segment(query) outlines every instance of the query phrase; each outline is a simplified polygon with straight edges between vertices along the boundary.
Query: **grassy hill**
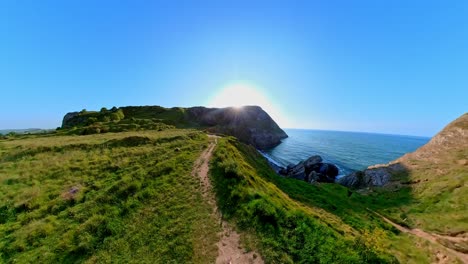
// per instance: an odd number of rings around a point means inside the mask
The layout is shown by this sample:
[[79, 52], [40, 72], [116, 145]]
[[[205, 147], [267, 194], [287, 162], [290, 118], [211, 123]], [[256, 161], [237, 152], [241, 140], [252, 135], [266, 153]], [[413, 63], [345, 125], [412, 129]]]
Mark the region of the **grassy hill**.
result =
[[[406, 169], [394, 175], [391, 183], [381, 188], [373, 188], [368, 191], [368, 199], [362, 201], [368, 206], [376, 210], [402, 225], [412, 228], [418, 228], [448, 237], [438, 238], [440, 242], [457, 251], [468, 253], [468, 114], [465, 114], [448, 125], [425, 145], [416, 151], [404, 156], [391, 163], [401, 165]], [[457, 243], [452, 242], [459, 239]]]
[[[214, 263], [218, 254], [216, 244], [219, 240], [221, 227], [210, 203], [204, 198], [199, 179], [191, 174], [195, 161], [207, 146], [209, 139], [204, 132], [191, 129], [177, 129], [167, 123], [155, 129], [140, 126], [137, 131], [111, 132], [77, 136], [70, 133], [74, 128], [60, 130], [56, 133], [7, 137], [0, 139], [0, 262], [13, 263], [39, 262], [66, 263]], [[439, 254], [443, 252], [445, 263], [460, 263], [442, 246], [399, 231], [369, 209], [376, 211], [410, 227], [421, 227], [430, 231], [455, 232], [466, 230], [465, 190], [466, 170], [462, 161], [467, 149], [461, 146], [448, 159], [423, 163], [421, 156], [405, 157], [413, 170], [411, 175], [400, 175], [398, 188], [391, 187], [370, 189], [363, 195], [340, 185], [323, 183], [312, 184], [278, 176], [256, 150], [232, 137], [223, 137], [218, 140], [210, 165], [211, 180], [222, 217], [234, 226], [241, 235], [242, 247], [259, 252], [266, 263], [430, 263], [439, 261]], [[133, 113], [140, 118], [123, 120], [130, 123], [156, 117]], [[460, 247], [452, 242], [449, 247]], [[447, 151], [454, 147], [447, 145]]]
[[15, 263], [28, 263], [35, 261], [42, 263], [100, 263], [104, 262], [139, 263], [200, 263], [213, 262], [217, 253], [216, 245], [218, 227], [215, 220], [211, 218], [211, 207], [202, 199], [198, 181], [190, 175], [194, 161], [207, 144], [206, 134], [191, 130], [168, 130], [162, 131], [128, 132], [81, 136], [32, 136], [16, 139], [0, 140], [0, 262]]
[[281, 139], [285, 138], [288, 136], [261, 107], [255, 106], [244, 106], [240, 108], [231, 107], [221, 108], [192, 107], [188, 108], [176, 107], [170, 108], [166, 108], [159, 106], [127, 106], [118, 108], [114, 107], [110, 110], [103, 108], [99, 111], [89, 111], [83, 110], [79, 112], [74, 112], [68, 113], [64, 116], [62, 127], [72, 134], [90, 134], [111, 132], [134, 131], [149, 129], [155, 129], [162, 130], [169, 127], [202, 129], [214, 133], [234, 136], [243, 142], [254, 146], [260, 149], [273, 147], [281, 143]]

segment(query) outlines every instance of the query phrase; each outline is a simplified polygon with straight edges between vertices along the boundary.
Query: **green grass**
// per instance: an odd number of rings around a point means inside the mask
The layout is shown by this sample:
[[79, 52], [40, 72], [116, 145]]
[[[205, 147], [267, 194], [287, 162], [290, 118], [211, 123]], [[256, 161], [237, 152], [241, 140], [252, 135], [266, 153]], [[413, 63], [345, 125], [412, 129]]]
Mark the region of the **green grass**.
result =
[[131, 262], [164, 263], [203, 263], [214, 261], [217, 254], [216, 245], [218, 228], [210, 207], [203, 199], [199, 187], [198, 179], [190, 175], [194, 161], [207, 144], [207, 135], [191, 130], [168, 130], [160, 132], [153, 131], [114, 133], [84, 136], [33, 136], [0, 141], [0, 262], [22, 263], [36, 261], [41, 263], [110, 262], [127, 263]]
[[[217, 192], [218, 202], [225, 218], [234, 223], [245, 235], [248, 244], [254, 244], [267, 263], [382, 263], [391, 262], [412, 263], [429, 263], [435, 261], [435, 252], [444, 251], [442, 246], [435, 245], [416, 237], [402, 233], [371, 212], [367, 208], [376, 208], [379, 204], [383, 207], [383, 200], [390, 198], [395, 200], [386, 200], [387, 209], [399, 206], [410, 201], [411, 189], [405, 189], [399, 194], [390, 192], [383, 196], [367, 196], [354, 192], [349, 196], [348, 189], [340, 185], [323, 183], [313, 185], [293, 179], [284, 178], [275, 174], [266, 161], [256, 150], [231, 138], [223, 138], [219, 143], [211, 165], [213, 182]], [[377, 203], [375, 207], [371, 207], [372, 203]]]
[[[196, 130], [175, 129], [165, 126], [158, 131], [154, 130], [102, 133], [82, 136], [67, 135], [71, 129], [43, 135], [20, 135], [0, 139], [0, 263], [27, 263], [35, 261], [42, 263], [212, 263], [217, 255], [219, 221], [212, 213], [212, 207], [203, 199], [198, 178], [191, 176], [192, 165], [208, 143], [207, 135]], [[400, 179], [429, 180], [395, 190], [374, 188], [368, 195], [363, 195], [336, 184], [310, 184], [276, 175], [267, 162], [255, 149], [230, 137], [220, 138], [211, 163], [211, 177], [222, 216], [237, 227], [247, 250], [257, 249], [267, 263], [427, 263], [435, 261], [434, 252], [440, 251], [441, 247], [407, 234], [403, 234], [366, 209], [370, 208], [410, 227], [423, 227], [429, 231], [450, 232], [466, 229], [466, 170], [460, 165], [451, 166], [467, 154], [465, 150], [456, 153], [442, 165], [420, 164], [420, 169], [409, 175], [399, 175]], [[143, 126], [150, 123], [146, 118], [123, 120], [111, 124], [138, 124]], [[442, 174], [430, 174], [437, 168], [442, 169]]]
[[[294, 190], [306, 191], [314, 187], [293, 179], [282, 179], [271, 170], [264, 159], [252, 148], [232, 139], [224, 139], [219, 142], [212, 164], [212, 177], [219, 201], [220, 207], [225, 217], [235, 222], [240, 229], [255, 235], [260, 252], [266, 261], [270, 263], [378, 263], [397, 262], [389, 255], [385, 254], [383, 248], [379, 247], [386, 231], [373, 225], [373, 229], [360, 232], [353, 228], [336, 215], [327, 211], [327, 206], [338, 205], [340, 201], [333, 197], [329, 198], [330, 202], [321, 201], [319, 206], [315, 206], [316, 200], [306, 203], [306, 198], [294, 199], [299, 198], [298, 194], [294, 196]], [[285, 187], [286, 180], [290, 185]]]
[[404, 186], [395, 190], [391, 190], [387, 187], [383, 188], [374, 188], [368, 196], [359, 201], [372, 209], [379, 211], [400, 224], [413, 228], [420, 228], [424, 230], [441, 234], [455, 234], [468, 231], [468, 209], [466, 201], [468, 201], [468, 170], [464, 166], [457, 163], [461, 156], [468, 157], [468, 149], [458, 151], [445, 153], [443, 162], [435, 163], [424, 161], [411, 161], [417, 164], [418, 168], [413, 168], [406, 172], [405, 178], [415, 183]]

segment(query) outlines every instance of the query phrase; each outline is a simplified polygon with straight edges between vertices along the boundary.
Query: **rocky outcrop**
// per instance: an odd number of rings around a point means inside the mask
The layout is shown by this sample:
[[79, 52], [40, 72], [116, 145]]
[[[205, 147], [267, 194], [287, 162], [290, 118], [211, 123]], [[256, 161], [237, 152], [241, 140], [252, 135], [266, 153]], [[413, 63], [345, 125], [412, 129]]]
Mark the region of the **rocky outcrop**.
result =
[[75, 124], [73, 123], [77, 123], [79, 124], [81, 120], [76, 120], [80, 113], [78, 112], [69, 112], [71, 113], [67, 113], [63, 118], [62, 124], [62, 128], [65, 127], [71, 127]]
[[357, 188], [363, 188], [377, 186], [383, 186], [390, 182], [392, 175], [396, 173], [405, 171], [405, 169], [399, 162], [394, 164], [384, 165], [378, 165], [370, 167], [363, 171], [356, 171], [337, 180], [337, 183], [341, 184], [348, 187]]
[[311, 183], [316, 182], [324, 182], [333, 183], [339, 171], [337, 166], [333, 164], [329, 163], [324, 163], [321, 157], [317, 155], [311, 157], [304, 161], [302, 161], [295, 165], [291, 164], [286, 167], [279, 170], [279, 174], [280, 174], [286, 177], [293, 178]]
[[[399, 178], [399, 175], [405, 174], [407, 175], [412, 171], [416, 171], [421, 169], [423, 164], [427, 164], [440, 165], [440, 167], [446, 167], [449, 157], [463, 156], [463, 152], [468, 148], [468, 115], [466, 113], [448, 125], [436, 135], [426, 144], [415, 151], [407, 154], [387, 164], [383, 164], [371, 166], [363, 171], [357, 171], [341, 178], [336, 182], [345, 186], [355, 188], [364, 188], [378, 186], [385, 186], [394, 181], [398, 184], [407, 184], [421, 181], [421, 179], [416, 180]], [[455, 162], [459, 165], [465, 165], [465, 159], [460, 159]], [[434, 174], [439, 173], [436, 171], [445, 172], [441, 168], [437, 168]], [[448, 166], [453, 168], [453, 165]]]
[[194, 107], [187, 109], [187, 118], [191, 121], [207, 127], [207, 130], [211, 132], [229, 135], [236, 137], [243, 142], [254, 146], [259, 149], [265, 149], [273, 147], [279, 144], [287, 135], [263, 109], [258, 106], [246, 106], [239, 108], [230, 107], [226, 108], [216, 108]]

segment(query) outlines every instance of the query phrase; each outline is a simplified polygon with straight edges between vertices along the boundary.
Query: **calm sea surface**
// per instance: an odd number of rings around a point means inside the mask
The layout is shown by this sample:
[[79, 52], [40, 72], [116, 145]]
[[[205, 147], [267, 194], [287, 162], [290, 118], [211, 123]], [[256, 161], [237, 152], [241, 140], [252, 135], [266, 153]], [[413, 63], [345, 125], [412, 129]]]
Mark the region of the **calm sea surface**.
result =
[[355, 170], [361, 170], [366, 168], [371, 165], [387, 163], [407, 153], [415, 150], [429, 141], [430, 138], [411, 136], [380, 134], [353, 132], [331, 131], [315, 130], [293, 129], [284, 129], [289, 136], [281, 144], [274, 148], [264, 152], [264, 155], [272, 161], [282, 166], [286, 166], [291, 163], [295, 164], [313, 155], [321, 155], [325, 162], [330, 162], [336, 164], [340, 170], [340, 176], [345, 175]]

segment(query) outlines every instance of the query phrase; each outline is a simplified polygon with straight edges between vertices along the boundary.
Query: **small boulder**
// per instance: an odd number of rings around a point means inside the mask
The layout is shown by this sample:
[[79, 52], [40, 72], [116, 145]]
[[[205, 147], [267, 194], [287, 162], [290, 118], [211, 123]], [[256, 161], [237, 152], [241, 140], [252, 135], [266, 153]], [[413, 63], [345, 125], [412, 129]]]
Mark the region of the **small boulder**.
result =
[[329, 163], [323, 163], [321, 157], [315, 154], [306, 160], [301, 162], [296, 165], [292, 164], [288, 165], [286, 169], [282, 170], [285, 176], [308, 182], [334, 182], [336, 177], [338, 174], [338, 168], [336, 165]]
[[301, 162], [295, 166], [289, 171], [288, 172], [288, 177], [295, 178], [300, 180], [304, 180], [304, 179], [306, 175], [305, 171], [304, 162]]
[[304, 163], [305, 168], [313, 166], [315, 164], [321, 163], [322, 162], [322, 158], [318, 155], [314, 155], [307, 159]]
[[339, 170], [337, 166], [333, 164], [329, 163], [322, 163], [321, 167], [320, 168], [320, 173], [325, 175], [331, 178], [335, 179], [339, 172]]
[[319, 181], [320, 175], [314, 171], [312, 171], [308, 174], [306, 182], [313, 183]]

